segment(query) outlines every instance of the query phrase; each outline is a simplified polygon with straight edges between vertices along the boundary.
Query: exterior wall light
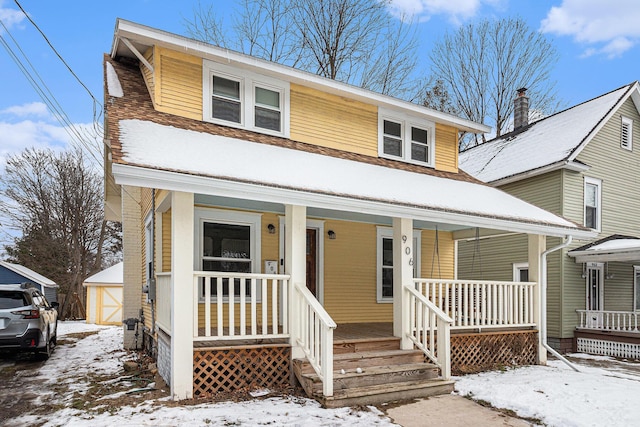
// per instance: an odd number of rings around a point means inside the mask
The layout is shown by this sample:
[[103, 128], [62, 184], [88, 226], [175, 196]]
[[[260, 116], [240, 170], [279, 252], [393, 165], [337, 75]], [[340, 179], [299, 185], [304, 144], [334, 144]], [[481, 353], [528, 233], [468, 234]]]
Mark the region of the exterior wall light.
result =
[[267, 229], [269, 234], [275, 234], [276, 232], [276, 227], [272, 224], [268, 224]]
[[327, 234], [328, 234], [328, 238], [332, 240], [336, 239], [336, 234], [333, 230], [329, 230]]

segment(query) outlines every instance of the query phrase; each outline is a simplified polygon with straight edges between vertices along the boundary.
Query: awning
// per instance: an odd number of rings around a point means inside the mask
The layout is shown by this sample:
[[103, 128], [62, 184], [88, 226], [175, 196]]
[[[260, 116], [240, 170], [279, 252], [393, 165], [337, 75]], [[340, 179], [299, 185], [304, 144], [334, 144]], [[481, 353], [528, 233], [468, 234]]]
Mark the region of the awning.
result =
[[576, 263], [597, 262], [640, 262], [640, 238], [629, 236], [617, 235], [613, 235], [608, 237], [601, 239], [568, 252], [569, 256], [575, 258]]

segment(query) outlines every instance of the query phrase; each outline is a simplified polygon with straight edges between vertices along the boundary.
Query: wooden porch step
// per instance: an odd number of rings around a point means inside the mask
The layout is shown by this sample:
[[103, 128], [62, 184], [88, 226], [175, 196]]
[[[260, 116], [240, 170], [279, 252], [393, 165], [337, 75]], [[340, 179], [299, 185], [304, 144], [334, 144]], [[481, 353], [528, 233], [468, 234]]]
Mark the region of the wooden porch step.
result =
[[420, 398], [451, 393], [454, 388], [454, 381], [450, 380], [433, 379], [425, 381], [421, 380], [398, 383], [374, 385], [349, 389], [334, 390], [334, 396], [326, 397], [319, 393], [313, 396], [325, 407], [330, 408], [359, 405], [372, 405], [395, 401]]
[[[350, 353], [334, 354], [334, 371], [338, 372], [342, 369], [347, 370], [355, 369], [359, 367], [363, 369], [373, 366], [395, 365], [411, 363], [421, 363], [425, 361], [425, 357], [422, 351], [418, 350], [403, 350], [398, 349], [394, 350], [384, 350]], [[300, 359], [298, 363], [300, 364], [300, 372], [304, 374], [311, 374], [315, 372], [313, 368], [306, 359]]]
[[368, 338], [356, 339], [334, 340], [334, 354], [354, 353], [370, 351], [391, 350], [396, 350], [400, 348], [400, 338], [394, 337], [383, 337], [379, 338]]
[[[334, 392], [338, 390], [349, 390], [369, 386], [391, 384], [401, 382], [430, 380], [438, 377], [438, 368], [434, 365], [423, 363], [408, 363], [406, 364], [379, 366], [373, 366], [361, 369], [360, 374], [354, 369], [346, 370], [344, 374], [339, 371], [334, 372]], [[309, 387], [314, 395], [322, 390], [322, 382], [316, 373], [305, 375], [305, 379], [311, 382]]]

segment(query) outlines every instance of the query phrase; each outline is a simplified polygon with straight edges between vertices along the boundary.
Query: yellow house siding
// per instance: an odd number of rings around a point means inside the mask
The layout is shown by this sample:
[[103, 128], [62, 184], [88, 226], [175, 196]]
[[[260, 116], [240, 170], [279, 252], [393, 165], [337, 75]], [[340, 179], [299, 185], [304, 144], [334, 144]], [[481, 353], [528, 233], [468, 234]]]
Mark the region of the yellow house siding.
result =
[[372, 156], [378, 156], [378, 140], [377, 136], [378, 122], [377, 107], [372, 105], [325, 93], [320, 91], [291, 83], [290, 90], [290, 131], [291, 139], [302, 142]]
[[202, 59], [182, 53], [158, 47], [156, 54], [159, 58], [156, 62], [155, 70], [156, 76], [156, 107], [158, 111], [202, 121], [202, 98], [203, 94], [202, 83]]
[[168, 211], [162, 213], [162, 263], [161, 272], [171, 272], [171, 249], [172, 245], [171, 238], [171, 209], [166, 210]]
[[454, 248], [455, 244], [451, 233], [439, 231], [436, 236], [435, 230], [421, 230], [421, 266], [420, 278], [450, 279], [454, 279]]
[[336, 234], [336, 239], [332, 240], [325, 237], [325, 263], [324, 306], [331, 317], [338, 323], [379, 322], [392, 322], [392, 304], [387, 303], [377, 304], [376, 286], [377, 242], [377, 230], [375, 224], [360, 223], [332, 220], [327, 220], [325, 224], [325, 230], [333, 230]]
[[450, 172], [458, 172], [458, 132], [456, 128], [449, 126], [438, 124], [436, 124], [435, 135], [435, 169]]

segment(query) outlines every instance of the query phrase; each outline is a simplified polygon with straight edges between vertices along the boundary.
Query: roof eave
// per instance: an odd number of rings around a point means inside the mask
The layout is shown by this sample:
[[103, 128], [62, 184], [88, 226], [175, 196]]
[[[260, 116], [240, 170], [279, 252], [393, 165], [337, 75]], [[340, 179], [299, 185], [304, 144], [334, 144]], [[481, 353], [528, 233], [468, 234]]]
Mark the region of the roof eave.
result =
[[583, 163], [569, 160], [563, 160], [542, 167], [507, 177], [488, 182], [495, 187], [500, 186], [540, 175], [562, 169], [578, 172], [583, 172], [589, 170], [590, 166]]
[[110, 57], [115, 58], [120, 50], [119, 38], [123, 37], [136, 42], [150, 46], [157, 45], [192, 54], [208, 59], [233, 63], [241, 67], [251, 69], [259, 69], [266, 74], [295, 83], [322, 90], [326, 92], [355, 99], [383, 107], [401, 109], [412, 114], [422, 116], [434, 122], [451, 126], [465, 132], [478, 133], [490, 133], [491, 127], [465, 119], [395, 98], [343, 83], [321, 77], [317, 75], [222, 48], [174, 34], [118, 18], [116, 24]]

